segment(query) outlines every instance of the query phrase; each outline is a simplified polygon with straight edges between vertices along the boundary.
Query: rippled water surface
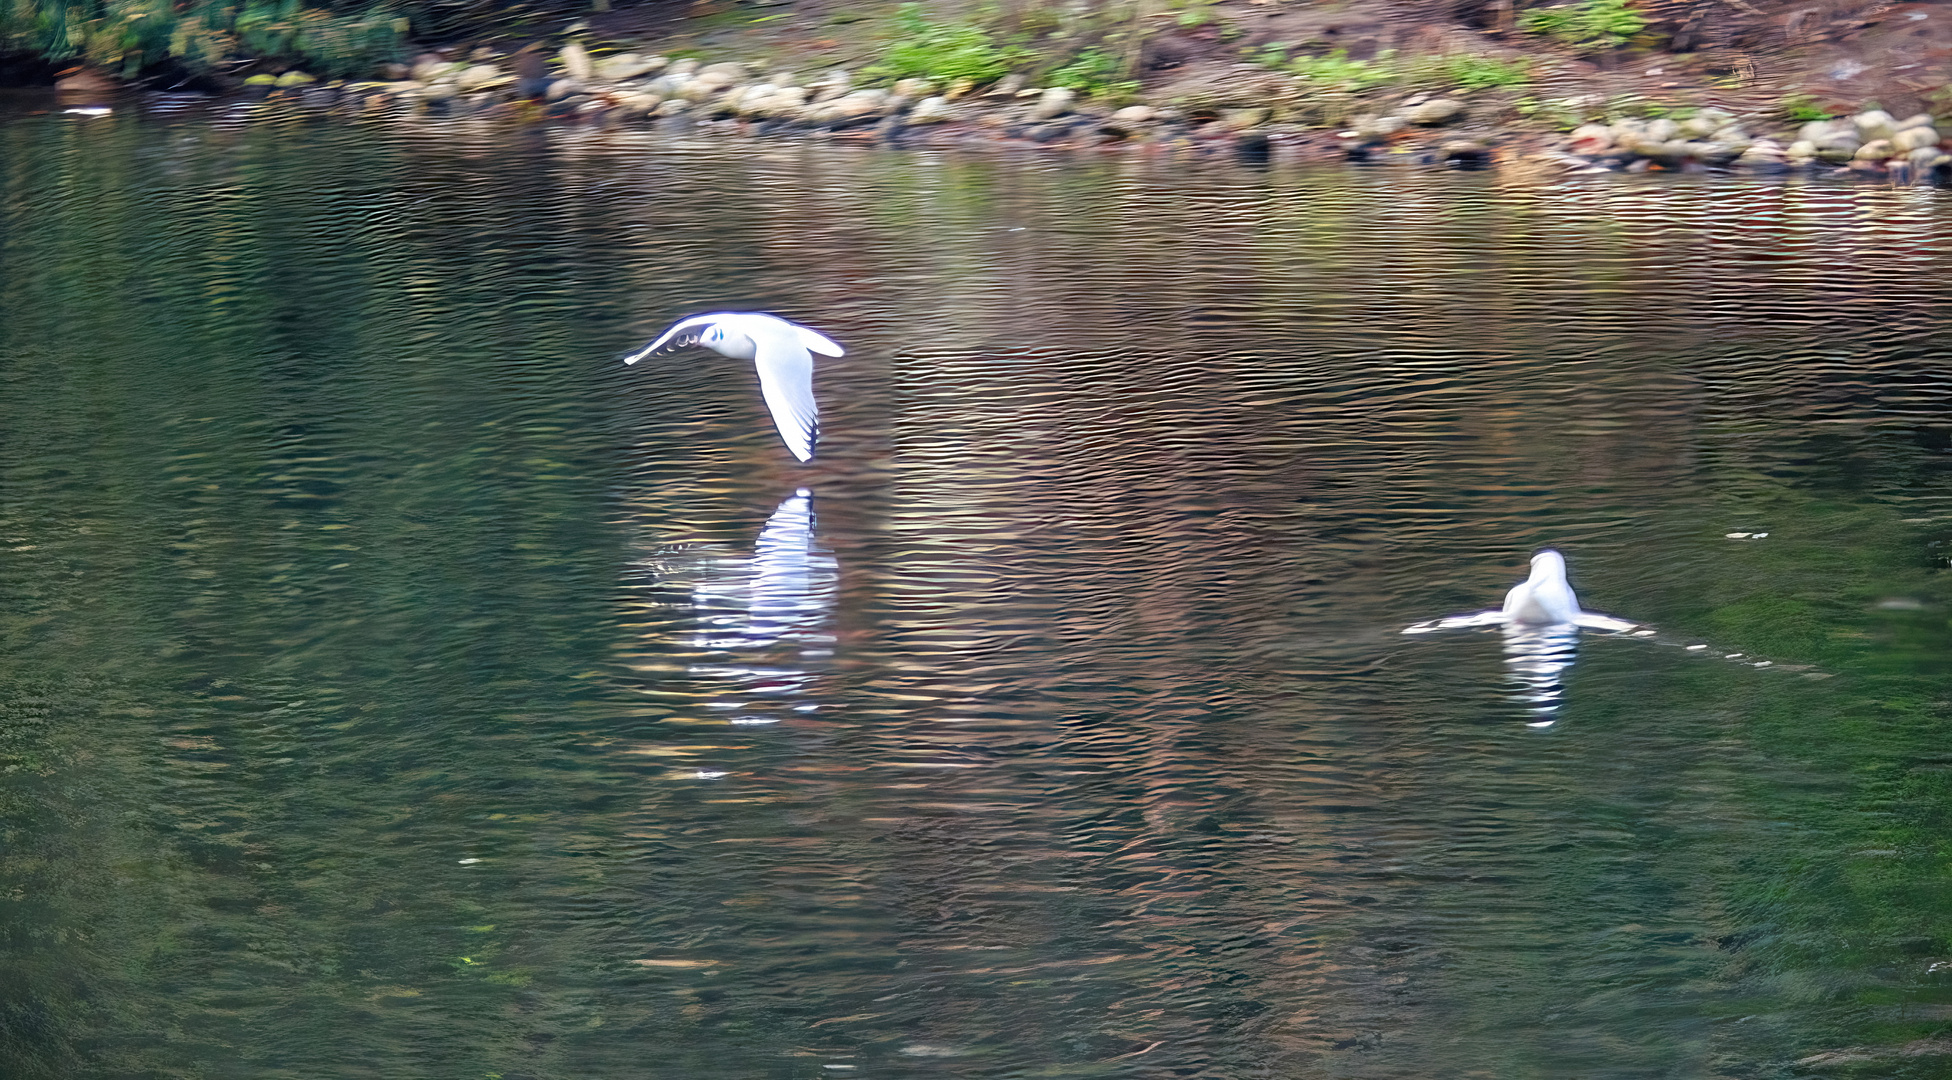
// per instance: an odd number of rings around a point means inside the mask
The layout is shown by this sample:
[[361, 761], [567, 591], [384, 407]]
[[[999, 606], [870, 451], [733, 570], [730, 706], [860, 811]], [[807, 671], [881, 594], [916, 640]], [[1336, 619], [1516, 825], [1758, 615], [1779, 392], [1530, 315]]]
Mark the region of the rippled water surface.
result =
[[[1952, 586], [1952, 195], [1861, 186], [1280, 168], [1115, 157], [956, 157], [844, 146], [486, 127], [362, 128], [120, 113], [103, 119], [15, 114], [0, 132], [0, 1072], [9, 1077], [1742, 1077], [1952, 1075], [1929, 1039], [1952, 1022]], [[849, 348], [820, 366], [821, 457], [798, 467], [773, 433], [748, 365], [699, 351], [627, 369], [616, 361], [682, 313], [764, 308], [810, 323]], [[1493, 627], [1404, 636], [1409, 623], [1492, 607], [1541, 545], [1566, 552], [1582, 602], [1654, 632], [1507, 638]]]

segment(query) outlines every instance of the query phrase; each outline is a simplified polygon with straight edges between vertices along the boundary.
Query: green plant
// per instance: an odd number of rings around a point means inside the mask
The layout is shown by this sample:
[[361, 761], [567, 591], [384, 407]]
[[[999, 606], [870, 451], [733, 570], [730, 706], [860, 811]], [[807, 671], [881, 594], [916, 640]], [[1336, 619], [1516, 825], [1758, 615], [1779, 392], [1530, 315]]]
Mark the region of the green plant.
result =
[[1519, 99], [1513, 106], [1515, 112], [1522, 118], [1547, 124], [1560, 131], [1568, 131], [1601, 115], [1593, 110], [1594, 101], [1582, 98], [1566, 98], [1543, 101], [1528, 96]]
[[1585, 51], [1617, 48], [1645, 27], [1647, 21], [1629, 6], [1625, 0], [1585, 0], [1585, 3], [1531, 9], [1519, 16], [1518, 25], [1523, 32], [1551, 37], [1566, 45]]
[[1491, 57], [1474, 55], [1456, 55], [1445, 58], [1443, 74], [1449, 83], [1465, 90], [1493, 89], [1524, 85], [1532, 81], [1530, 65], [1522, 61], [1506, 61]]
[[1401, 76], [1392, 52], [1386, 50], [1370, 61], [1350, 60], [1345, 50], [1338, 49], [1325, 56], [1297, 58], [1288, 64], [1287, 69], [1321, 91], [1354, 92], [1397, 80]]
[[1093, 48], [1082, 51], [1068, 63], [1052, 72], [1045, 81], [1048, 85], [1064, 87], [1095, 97], [1125, 97], [1137, 92], [1138, 81], [1118, 78], [1126, 73], [1123, 62], [1099, 49]]
[[1696, 114], [1699, 110], [1692, 105], [1676, 104], [1645, 98], [1635, 94], [1622, 94], [1607, 100], [1605, 111], [1609, 118], [1675, 119], [1684, 120]]
[[80, 4], [56, 0], [15, 0], [0, 10], [0, 52], [24, 52], [59, 61], [77, 58], [132, 78], [152, 65], [171, 64], [194, 71], [210, 69], [233, 57], [274, 59], [300, 64], [317, 73], [335, 76], [355, 73], [401, 56], [411, 7], [369, 7], [339, 11], [332, 0], [310, 7], [295, 0], [255, 0], [241, 4], [212, 0], [86, 0]]
[[1056, 11], [1042, 7], [1034, 7], [1017, 15], [1016, 30], [1023, 39], [1036, 39], [1060, 33], [1064, 22]]
[[1213, 22], [1216, 18], [1211, 9], [1213, 0], [1189, 0], [1177, 13], [1175, 20], [1180, 27], [1195, 28]]
[[951, 82], [965, 79], [978, 85], [996, 80], [1028, 57], [1020, 50], [998, 45], [987, 30], [973, 23], [937, 23], [927, 20], [919, 3], [903, 3], [893, 18], [900, 36], [888, 47], [880, 62], [862, 73], [870, 79], [890, 80], [908, 77], [921, 77]]
[[337, 16], [318, 9], [301, 7], [293, 0], [276, 4], [246, 6], [237, 16], [233, 28], [239, 44], [248, 55], [292, 59], [326, 76], [344, 76], [372, 68], [376, 64], [399, 55], [399, 29], [391, 15], [376, 9], [354, 16]]
[[1791, 122], [1804, 123], [1831, 119], [1834, 114], [1830, 111], [1821, 107], [1816, 98], [1808, 94], [1790, 93], [1779, 99], [1778, 108], [1782, 115]]

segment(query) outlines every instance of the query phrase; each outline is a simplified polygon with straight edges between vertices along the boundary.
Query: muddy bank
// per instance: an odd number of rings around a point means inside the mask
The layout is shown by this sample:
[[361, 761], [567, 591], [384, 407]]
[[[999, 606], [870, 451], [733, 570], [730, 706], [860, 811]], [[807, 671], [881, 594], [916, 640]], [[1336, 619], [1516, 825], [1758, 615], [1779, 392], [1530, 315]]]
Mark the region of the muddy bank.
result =
[[[573, 44], [550, 62], [482, 48], [461, 61], [429, 53], [395, 80], [324, 84], [296, 71], [253, 84], [231, 108], [270, 119], [298, 113], [363, 119], [437, 117], [837, 140], [919, 148], [1038, 148], [1231, 157], [1247, 160], [1396, 162], [1469, 168], [1506, 165], [1569, 171], [1805, 173], [1899, 183], [1952, 184], [1952, 141], [1929, 113], [1900, 117], [1875, 109], [1799, 125], [1711, 106], [1652, 117], [1618, 115], [1620, 102], [1575, 97], [1528, 100], [1546, 118], [1518, 116], [1519, 94], [1420, 94], [1338, 103], [1367, 110], [1326, 125], [1308, 113], [1323, 106], [1302, 96], [1281, 93], [1113, 105], [1058, 87], [1037, 87], [1014, 75], [980, 88], [906, 78], [889, 87], [861, 86], [849, 69], [835, 68], [808, 77], [731, 62], [710, 63], [625, 52], [598, 57]], [[130, 100], [124, 95], [66, 94], [63, 106], [84, 115]], [[1264, 70], [1242, 65], [1238, 85], [1254, 86]]]
[[[1108, 50], [1120, 39], [1100, 27], [1039, 53], [1011, 49], [973, 24], [925, 23], [910, 12], [906, 41], [887, 37], [894, 18], [844, 44], [805, 36], [808, 25], [831, 30], [843, 17], [805, 0], [731, 33], [710, 15], [645, 22], [658, 8], [621, 9], [525, 43], [469, 42], [426, 48], [412, 62], [380, 65], [378, 79], [326, 81], [296, 64], [266, 63], [231, 88], [269, 116], [288, 109], [348, 116], [496, 117], [516, 122], [699, 130], [927, 147], [1002, 147], [1240, 156], [1245, 159], [1395, 161], [1470, 167], [1509, 165], [1576, 172], [1802, 172], [1896, 183], [1952, 183], [1952, 93], [1942, 84], [1951, 52], [1943, 10], [1898, 8], [1773, 11], [1743, 4], [1750, 14], [1708, 26], [1651, 2], [1616, 9], [1645, 33], [1583, 42], [1513, 29], [1554, 12], [1600, 10], [1608, 0], [1585, 0], [1582, 7], [1486, 8], [1475, 27], [1371, 0], [1326, 11], [1281, 5], [1201, 8], [1203, 23], [1132, 31], [1130, 55], [1115, 64]], [[83, 69], [63, 77], [62, 92], [74, 107], [114, 108], [118, 83]], [[898, 77], [887, 61], [903, 48], [922, 49], [931, 72], [962, 60], [964, 75]], [[941, 44], [957, 34], [976, 34], [978, 66]], [[1860, 98], [1874, 91], [1906, 109]]]

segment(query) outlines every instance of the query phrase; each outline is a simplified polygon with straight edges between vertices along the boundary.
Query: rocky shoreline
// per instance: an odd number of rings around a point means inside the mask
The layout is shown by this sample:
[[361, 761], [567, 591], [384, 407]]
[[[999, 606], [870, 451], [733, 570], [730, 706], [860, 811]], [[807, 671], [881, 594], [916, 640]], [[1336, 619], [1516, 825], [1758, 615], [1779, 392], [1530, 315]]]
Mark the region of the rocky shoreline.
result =
[[1334, 125], [1296, 121], [1302, 102], [1269, 88], [1266, 69], [1238, 64], [1233, 90], [1192, 101], [1108, 105], [1061, 87], [1033, 87], [1014, 74], [983, 86], [908, 78], [887, 87], [863, 86], [847, 68], [831, 68], [811, 77], [751, 65], [623, 52], [597, 57], [573, 42], [548, 59], [532, 48], [507, 52], [481, 47], [462, 57], [429, 52], [410, 65], [394, 65], [387, 80], [324, 83], [301, 71], [252, 77], [245, 90], [251, 97], [354, 116], [481, 116], [607, 127], [652, 125], [932, 147], [1013, 146], [1232, 155], [1248, 160], [1392, 160], [1470, 168], [1525, 163], [1576, 173], [1662, 172], [1802, 173], [1900, 184], [1952, 185], [1952, 126], [1923, 113], [1900, 119], [1874, 107], [1851, 116], [1786, 125], [1781, 119], [1707, 107], [1651, 117], [1606, 115], [1610, 103], [1591, 94], [1534, 102], [1534, 112], [1554, 122], [1512, 122], [1510, 98], [1486, 103], [1469, 95], [1413, 94], [1392, 102], [1355, 101], [1344, 107], [1370, 109]]
[[1567, 164], [1585, 171], [1676, 169], [1715, 167], [1761, 173], [1804, 171], [1906, 184], [1930, 182], [1943, 186], [1952, 185], [1952, 155], [1933, 117], [1922, 113], [1900, 120], [1876, 108], [1849, 117], [1803, 123], [1792, 136], [1751, 138], [1737, 117], [1718, 109], [1704, 109], [1687, 119], [1617, 120], [1611, 123], [1587, 123], [1573, 130], [1556, 150]]

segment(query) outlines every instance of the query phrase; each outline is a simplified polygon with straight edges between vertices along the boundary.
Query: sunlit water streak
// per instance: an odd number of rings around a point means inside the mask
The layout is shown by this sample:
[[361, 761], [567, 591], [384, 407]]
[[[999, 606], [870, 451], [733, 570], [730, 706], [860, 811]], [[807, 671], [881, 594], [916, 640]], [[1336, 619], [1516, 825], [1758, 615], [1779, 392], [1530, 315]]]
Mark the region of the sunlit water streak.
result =
[[[1929, 886], [1879, 893], [1880, 868], [1932, 878], [1882, 830], [1934, 819], [1946, 651], [1948, 201], [1934, 191], [1615, 177], [1536, 187], [1493, 174], [1258, 170], [1129, 159], [1005, 159], [434, 122], [419, 130], [273, 125], [250, 109], [230, 117], [27, 118], [0, 128], [0, 536], [4, 573], [5, 1057], [10, 1075], [461, 1076], [1780, 1076], [1800, 1054], [1916, 1033], [1944, 1008]], [[708, 356], [625, 370], [616, 358], [683, 313], [748, 308], [811, 320], [850, 350], [821, 364], [822, 457], [802, 469], [780, 449], [746, 366]], [[1515, 642], [1473, 633], [1404, 640], [1409, 622], [1484, 606], [1543, 545], [1569, 552], [1584, 602], [1660, 626], [1664, 638]]]

